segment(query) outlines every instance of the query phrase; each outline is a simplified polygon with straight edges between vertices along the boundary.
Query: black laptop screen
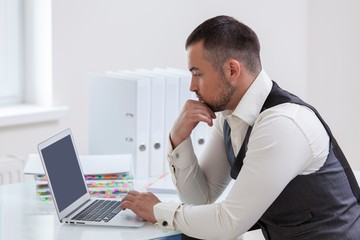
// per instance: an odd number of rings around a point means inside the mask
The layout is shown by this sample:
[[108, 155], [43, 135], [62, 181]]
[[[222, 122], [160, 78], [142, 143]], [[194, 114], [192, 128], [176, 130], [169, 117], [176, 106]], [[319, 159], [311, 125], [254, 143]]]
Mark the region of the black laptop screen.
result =
[[75, 201], [80, 197], [84, 195], [87, 191], [80, 168], [77, 157], [75, 149], [70, 135], [67, 136], [52, 144], [45, 148], [41, 151], [46, 168], [48, 173], [48, 178], [50, 179], [53, 193], [55, 196], [59, 212], [63, 210]]

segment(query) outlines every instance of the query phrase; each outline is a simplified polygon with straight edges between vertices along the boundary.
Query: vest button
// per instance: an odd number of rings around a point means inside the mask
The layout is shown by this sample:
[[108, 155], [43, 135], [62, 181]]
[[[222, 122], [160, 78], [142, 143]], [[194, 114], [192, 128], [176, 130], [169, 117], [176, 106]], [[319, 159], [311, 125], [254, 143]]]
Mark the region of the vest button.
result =
[[163, 221], [162, 224], [163, 227], [169, 226], [168, 225], [167, 221]]

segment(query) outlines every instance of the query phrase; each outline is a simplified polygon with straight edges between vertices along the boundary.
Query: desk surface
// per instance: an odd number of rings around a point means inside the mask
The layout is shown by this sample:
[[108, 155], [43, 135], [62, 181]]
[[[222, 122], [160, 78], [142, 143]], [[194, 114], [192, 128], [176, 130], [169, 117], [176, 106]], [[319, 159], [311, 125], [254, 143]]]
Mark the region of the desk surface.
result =
[[[35, 195], [36, 189], [34, 181], [23, 183], [13, 184], [0, 186], [0, 240], [49, 240], [53, 239], [60, 240], [92, 240], [105, 239], [128, 240], [160, 239], [166, 237], [177, 235], [179, 232], [157, 228], [153, 225], [147, 222], [142, 228], [126, 228], [114, 227], [66, 225], [60, 223], [56, 214], [54, 205], [52, 201], [42, 201]], [[264, 239], [260, 231], [256, 230], [245, 234], [237, 239], [250, 240], [255, 240]], [[163, 201], [179, 201], [176, 195], [163, 194], [158, 197]], [[355, 171], [355, 175], [360, 185], [360, 171]], [[142, 182], [139, 186], [143, 186]]]
[[78, 226], [65, 224], [61, 224], [58, 219], [53, 202], [51, 201], [41, 201], [36, 195], [36, 189], [34, 182], [13, 184], [0, 186], [0, 240], [49, 240], [53, 239], [60, 240], [87, 240], [110, 239], [125, 240], [129, 239], [133, 240], [154, 239], [175, 235], [179, 232], [157, 228], [153, 224], [147, 223], [142, 228], [128, 228], [114, 227], [92, 226]]

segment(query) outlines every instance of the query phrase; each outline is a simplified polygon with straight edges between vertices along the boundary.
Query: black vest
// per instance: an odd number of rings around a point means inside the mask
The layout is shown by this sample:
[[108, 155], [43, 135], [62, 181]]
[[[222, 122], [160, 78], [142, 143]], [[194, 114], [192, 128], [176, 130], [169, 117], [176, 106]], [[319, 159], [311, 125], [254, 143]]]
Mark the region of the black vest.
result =
[[[330, 138], [330, 145], [329, 154], [323, 166], [317, 172], [307, 175], [299, 175], [291, 181], [258, 221], [257, 226], [260, 226], [264, 235], [267, 240], [298, 239], [321, 240], [360, 240], [360, 190], [355, 177], [344, 155], [329, 128], [315, 109], [296, 96], [282, 89], [273, 81], [273, 87], [262, 108], [261, 112], [274, 106], [284, 103], [291, 103], [303, 105], [308, 107], [315, 113], [322, 123], [326, 130]], [[230, 153], [228, 153], [229, 146], [225, 146], [227, 149], [228, 159], [231, 166], [231, 174], [232, 178], [236, 179], [240, 171], [243, 164], [243, 160], [246, 154], [247, 146], [251, 131], [251, 127], [249, 127], [244, 141], [239, 153], [234, 161]], [[228, 138], [224, 135], [225, 145], [229, 143]]]

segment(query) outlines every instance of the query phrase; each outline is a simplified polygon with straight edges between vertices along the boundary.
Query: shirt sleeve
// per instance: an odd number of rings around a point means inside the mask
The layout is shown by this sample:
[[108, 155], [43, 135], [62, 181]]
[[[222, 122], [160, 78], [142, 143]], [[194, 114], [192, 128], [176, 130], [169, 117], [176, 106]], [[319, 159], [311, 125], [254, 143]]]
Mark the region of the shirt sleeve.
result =
[[174, 219], [175, 214], [174, 214], [181, 204], [182, 203], [161, 203], [163, 202], [156, 204], [154, 207], [154, 211], [155, 217], [157, 221], [155, 224], [157, 227], [161, 227], [171, 229], [175, 229], [173, 225]]
[[219, 127], [219, 120], [217, 120], [210, 132], [207, 140], [207, 144], [199, 158], [199, 162], [194, 152], [193, 147], [190, 137], [184, 141], [173, 150], [169, 148], [168, 160], [173, 177], [173, 182], [177, 188], [180, 199], [185, 203], [189, 203], [198, 205], [212, 203], [220, 196], [230, 181], [231, 179], [229, 174], [230, 166], [227, 160], [225, 150], [222, 133], [222, 131]]
[[[175, 154], [175, 159], [168, 160], [174, 167], [174, 174], [177, 182], [177, 186], [182, 192], [182, 199], [187, 199], [189, 203], [167, 206], [162, 203], [155, 205], [154, 210], [158, 225], [162, 227], [165, 220], [169, 226], [190, 236], [202, 239], [233, 239], [243, 234], [258, 220], [291, 180], [306, 169], [314, 159], [313, 152], [313, 139], [309, 139], [307, 132], [316, 132], [318, 128], [322, 129], [320, 125], [304, 126], [295, 120], [298, 114], [305, 114], [296, 110], [288, 116], [268, 113], [262, 116], [253, 128], [248, 145], [248, 149], [243, 166], [229, 193], [223, 201], [212, 203], [211, 195], [216, 196], [217, 189], [228, 181], [222, 172], [229, 174], [229, 166], [226, 170], [217, 168], [225, 165], [223, 147], [214, 147], [221, 143], [216, 135], [211, 135], [209, 149], [205, 149], [206, 153], [204, 157], [207, 161], [198, 165], [195, 156], [190, 160], [181, 158], [187, 156], [188, 149], [175, 149], [170, 155]], [[318, 132], [317, 138], [324, 140], [322, 132]], [[210, 175], [217, 171], [221, 172], [212, 179]], [[316, 119], [311, 115], [310, 122], [315, 123]], [[219, 178], [221, 183], [215, 183]], [[193, 200], [198, 202], [190, 204]], [[296, 115], [294, 119], [292, 114]]]

